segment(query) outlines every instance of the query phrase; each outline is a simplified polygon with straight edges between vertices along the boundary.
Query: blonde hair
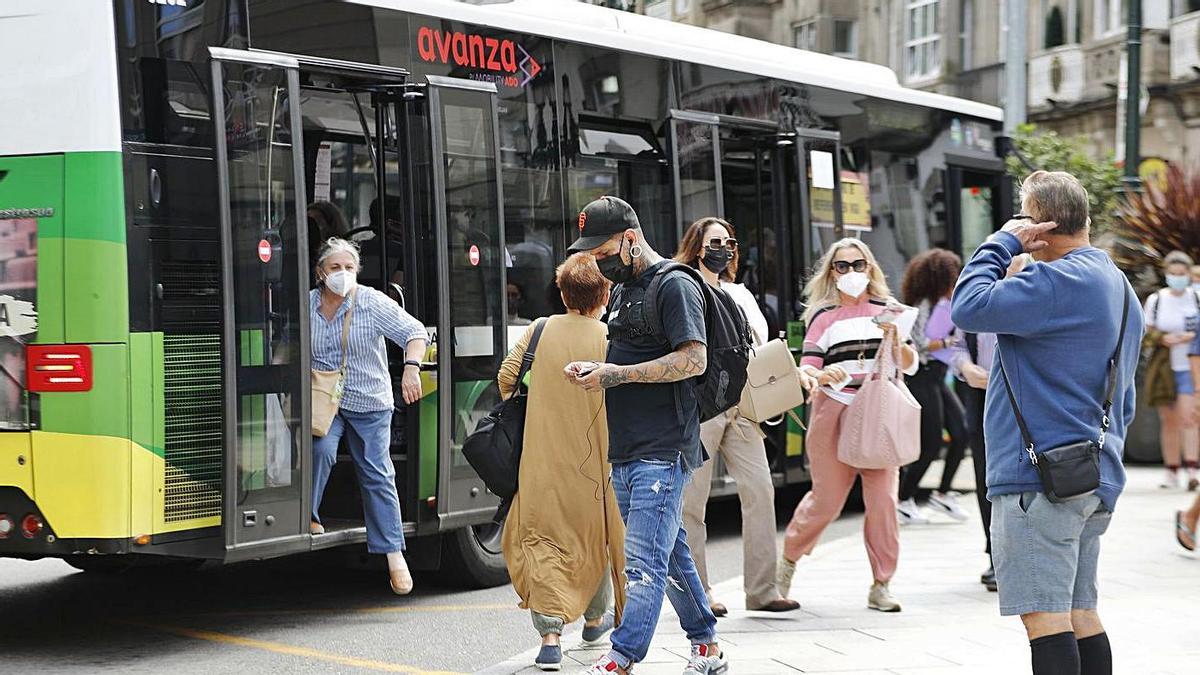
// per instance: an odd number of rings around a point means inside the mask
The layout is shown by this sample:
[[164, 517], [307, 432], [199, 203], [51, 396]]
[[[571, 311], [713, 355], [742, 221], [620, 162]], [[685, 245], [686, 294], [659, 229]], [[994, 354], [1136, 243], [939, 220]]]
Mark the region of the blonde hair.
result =
[[804, 322], [809, 322], [818, 311], [826, 307], [839, 304], [840, 300], [833, 264], [834, 258], [840, 250], [852, 247], [858, 249], [868, 264], [867, 274], [869, 279], [869, 284], [866, 292], [873, 297], [886, 300], [892, 296], [885, 277], [875, 257], [867, 244], [856, 238], [844, 238], [832, 244], [817, 263], [804, 289], [804, 294], [808, 303], [803, 316]]

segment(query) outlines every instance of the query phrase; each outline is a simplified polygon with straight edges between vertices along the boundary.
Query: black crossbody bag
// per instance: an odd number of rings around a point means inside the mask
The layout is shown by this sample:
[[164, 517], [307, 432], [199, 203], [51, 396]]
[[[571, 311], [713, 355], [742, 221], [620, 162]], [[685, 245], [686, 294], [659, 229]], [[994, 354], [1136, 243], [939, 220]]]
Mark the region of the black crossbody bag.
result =
[[998, 345], [996, 351], [1005, 388], [1024, 442], [1024, 448], [1038, 472], [1044, 493], [1049, 500], [1056, 503], [1075, 497], [1092, 493], [1100, 487], [1100, 453], [1103, 448], [1110, 423], [1109, 413], [1111, 409], [1118, 379], [1118, 370], [1129, 310], [1129, 300], [1126, 294], [1117, 346], [1108, 364], [1108, 382], [1101, 413], [1100, 432], [1097, 439], [1081, 441], [1038, 452], [1029, 429], [1019, 407], [1004, 366], [1003, 358]]

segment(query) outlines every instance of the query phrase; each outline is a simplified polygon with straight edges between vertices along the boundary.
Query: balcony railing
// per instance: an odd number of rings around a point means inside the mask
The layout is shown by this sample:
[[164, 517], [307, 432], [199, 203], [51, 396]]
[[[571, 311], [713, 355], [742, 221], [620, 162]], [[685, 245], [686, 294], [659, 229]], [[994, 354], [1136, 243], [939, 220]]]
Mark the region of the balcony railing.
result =
[[1193, 12], [1176, 18], [1171, 21], [1170, 30], [1170, 76], [1173, 81], [1193, 80], [1200, 77], [1200, 12]]
[[1064, 104], [1070, 104], [1082, 100], [1085, 88], [1084, 67], [1084, 50], [1078, 45], [1067, 45], [1048, 50], [1030, 58], [1028, 74], [1028, 105], [1030, 109], [1040, 110]]

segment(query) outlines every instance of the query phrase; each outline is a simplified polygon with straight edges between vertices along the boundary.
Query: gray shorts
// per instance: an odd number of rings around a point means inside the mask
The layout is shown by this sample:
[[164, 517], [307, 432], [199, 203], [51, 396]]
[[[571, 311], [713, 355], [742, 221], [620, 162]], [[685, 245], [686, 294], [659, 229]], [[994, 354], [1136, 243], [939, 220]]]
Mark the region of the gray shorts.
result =
[[1060, 503], [1052, 503], [1040, 492], [1000, 495], [994, 502], [991, 529], [993, 560], [997, 578], [1001, 614], [1007, 616], [1038, 612], [1063, 613], [1076, 609], [1093, 609], [1098, 605], [1097, 569], [1101, 536], [1109, 526], [1111, 513], [1096, 495], [1083, 496]]

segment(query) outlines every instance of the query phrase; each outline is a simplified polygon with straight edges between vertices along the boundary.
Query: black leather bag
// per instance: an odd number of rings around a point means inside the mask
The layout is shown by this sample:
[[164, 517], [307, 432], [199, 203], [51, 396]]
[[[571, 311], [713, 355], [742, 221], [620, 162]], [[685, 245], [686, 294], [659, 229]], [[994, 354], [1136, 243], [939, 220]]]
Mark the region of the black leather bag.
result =
[[541, 319], [535, 327], [518, 373], [516, 387], [512, 395], [495, 406], [489, 414], [479, 421], [475, 430], [464, 441], [463, 454], [490, 491], [506, 501], [511, 500], [517, 492], [523, 435], [528, 395], [523, 382], [532, 365], [535, 353], [545, 322]]
[[1108, 381], [1104, 401], [1101, 407], [1101, 421], [1098, 439], [1081, 441], [1039, 452], [1036, 449], [1031, 433], [1019, 408], [1006, 371], [1003, 358], [998, 345], [996, 351], [1005, 388], [1023, 439], [1025, 450], [1038, 472], [1043, 492], [1050, 501], [1055, 503], [1094, 492], [1100, 486], [1100, 455], [1110, 423], [1109, 413], [1111, 409], [1118, 379], [1121, 352], [1129, 311], [1129, 298], [1126, 297], [1116, 349], [1108, 364]]

